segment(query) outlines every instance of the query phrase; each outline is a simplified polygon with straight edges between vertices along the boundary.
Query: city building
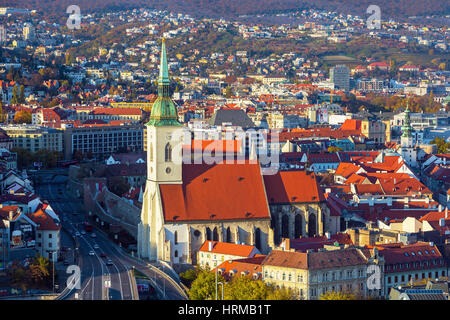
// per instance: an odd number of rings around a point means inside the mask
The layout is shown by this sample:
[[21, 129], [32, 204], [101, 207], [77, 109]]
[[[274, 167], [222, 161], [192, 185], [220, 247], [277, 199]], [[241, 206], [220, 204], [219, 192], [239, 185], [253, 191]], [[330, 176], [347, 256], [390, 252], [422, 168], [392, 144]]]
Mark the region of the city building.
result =
[[64, 137], [64, 158], [67, 160], [71, 159], [76, 151], [80, 152], [85, 155], [91, 153], [94, 158], [99, 159], [107, 159], [111, 154], [116, 153], [122, 149], [126, 150], [139, 151], [143, 151], [143, 126], [138, 124], [125, 125], [95, 125], [67, 128], [63, 131]]
[[248, 258], [252, 258], [256, 255], [260, 255], [259, 250], [255, 246], [240, 244], [223, 242], [213, 241], [206, 241], [201, 247], [198, 252], [198, 265], [204, 268], [211, 269], [215, 268], [218, 265], [226, 261], [240, 259]]
[[267, 256], [262, 263], [263, 281], [272, 284], [279, 288], [283, 287], [292, 289], [298, 299], [305, 300], [318, 300], [321, 295], [332, 291], [337, 292], [347, 292], [353, 294], [359, 298], [364, 298], [369, 294], [367, 288], [367, 278], [368, 280], [367, 268], [370, 258], [366, 257], [362, 250], [357, 248], [333, 246], [325, 246], [325, 249], [318, 251], [309, 250], [306, 252], [298, 252], [292, 249], [287, 248], [284, 250], [272, 250]]
[[350, 71], [348, 67], [344, 65], [336, 65], [336, 66], [330, 69], [330, 80], [335, 86], [335, 88], [337, 88], [341, 90], [348, 91], [350, 90]]
[[40, 150], [46, 150], [58, 152], [63, 152], [63, 133], [59, 130], [33, 125], [21, 124], [23, 125], [16, 124], [18, 125], [2, 125], [0, 127], [13, 141], [13, 148], [22, 148], [34, 153]]

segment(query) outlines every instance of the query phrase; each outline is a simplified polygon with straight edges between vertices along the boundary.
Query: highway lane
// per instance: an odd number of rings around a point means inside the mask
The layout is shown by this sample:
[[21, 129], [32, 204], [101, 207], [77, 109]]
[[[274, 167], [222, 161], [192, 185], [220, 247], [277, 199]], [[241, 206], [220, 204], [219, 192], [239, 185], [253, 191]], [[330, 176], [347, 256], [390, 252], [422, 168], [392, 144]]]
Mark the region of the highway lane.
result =
[[[75, 293], [78, 293], [78, 299], [87, 300], [103, 300], [103, 281], [104, 267], [101, 260], [98, 256], [90, 256], [88, 252], [92, 250], [92, 245], [82, 236], [78, 237], [79, 246], [78, 250], [80, 255], [79, 264], [81, 275], [81, 290], [76, 290], [75, 288], [66, 294], [63, 299], [75, 299]], [[43, 200], [47, 200], [55, 211], [59, 214], [64, 228], [73, 234], [79, 229], [75, 225], [82, 220], [80, 214], [73, 217], [73, 212], [78, 212], [73, 210], [71, 206], [59, 196], [58, 188], [62, 190], [65, 186], [64, 184], [47, 184], [45, 185], [40, 185], [36, 187], [36, 192], [40, 195]]]
[[[127, 300], [133, 299], [130, 276], [128, 272], [130, 266], [124, 266], [114, 253], [110, 248], [110, 240], [102, 238], [92, 238], [90, 233], [79, 237], [80, 241], [80, 253], [83, 254], [83, 258], [87, 258], [94, 269], [94, 273], [93, 278], [90, 283], [87, 283], [87, 287], [83, 292], [83, 299], [101, 299], [103, 296], [102, 288], [106, 279], [111, 280], [110, 297], [104, 297], [114, 300], [118, 299]], [[73, 231], [83, 232], [82, 223], [84, 219], [83, 209], [79, 201], [70, 201], [70, 199], [65, 193], [63, 188], [61, 195], [58, 190], [62, 188], [55, 184], [49, 184], [47, 194], [55, 197], [69, 200], [69, 201], [64, 201], [53, 202], [54, 209], [60, 212], [65, 212], [67, 220]], [[110, 266], [106, 264], [106, 259], [99, 257], [102, 252], [107, 253], [107, 259], [111, 260]], [[95, 255], [93, 256], [88, 255], [89, 251], [94, 251]], [[94, 249], [95, 244], [99, 245], [99, 249]], [[94, 287], [91, 295], [91, 287]], [[74, 211], [78, 215], [73, 215]]]
[[[111, 279], [110, 300], [121, 299], [127, 300], [134, 298], [132, 289], [131, 280], [128, 270], [134, 267], [149, 277], [155, 288], [159, 292], [162, 299], [175, 300], [185, 300], [186, 296], [181, 293], [179, 287], [173, 283], [166, 274], [146, 262], [133, 258], [126, 254], [101, 231], [95, 230], [97, 237], [93, 238], [87, 235], [83, 235], [79, 238], [80, 248], [82, 276], [82, 290], [77, 290], [83, 292], [82, 299], [103, 299], [102, 291], [103, 281], [109, 278]], [[73, 231], [77, 230], [81, 232], [82, 228], [81, 224], [84, 220], [84, 210], [82, 202], [67, 195], [65, 184], [47, 183], [39, 187], [39, 194], [50, 203], [55, 210], [62, 215], [64, 220], [67, 220], [62, 223]], [[106, 261], [99, 256], [103, 251], [112, 262], [112, 265], [107, 266]], [[96, 242], [100, 248], [95, 250], [96, 256], [89, 256], [88, 254]], [[75, 290], [66, 296], [69, 299], [73, 299]], [[79, 214], [73, 215], [74, 212]]]

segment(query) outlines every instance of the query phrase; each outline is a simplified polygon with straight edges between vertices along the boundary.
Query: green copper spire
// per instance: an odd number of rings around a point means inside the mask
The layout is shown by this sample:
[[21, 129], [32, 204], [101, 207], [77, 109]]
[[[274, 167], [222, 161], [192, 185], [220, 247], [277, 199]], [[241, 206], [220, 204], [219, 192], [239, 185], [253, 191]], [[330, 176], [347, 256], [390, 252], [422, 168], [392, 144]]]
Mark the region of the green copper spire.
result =
[[151, 112], [150, 119], [147, 125], [152, 126], [179, 126], [183, 125], [178, 121], [177, 109], [175, 105], [170, 96], [170, 82], [168, 72], [166, 52], [165, 45], [165, 40], [163, 37], [161, 51], [160, 67], [158, 81], [158, 97], [153, 104]]
[[407, 107], [405, 111], [405, 119], [403, 127], [402, 125], [402, 130], [403, 132], [402, 137], [411, 137], [411, 133], [412, 129], [410, 122], [410, 114], [409, 105], [407, 101]]
[[162, 42], [161, 52], [160, 65], [160, 69], [158, 81], [158, 87], [160, 87], [164, 85], [170, 85], [169, 77], [168, 72], [167, 61], [165, 45], [165, 40], [163, 37]]

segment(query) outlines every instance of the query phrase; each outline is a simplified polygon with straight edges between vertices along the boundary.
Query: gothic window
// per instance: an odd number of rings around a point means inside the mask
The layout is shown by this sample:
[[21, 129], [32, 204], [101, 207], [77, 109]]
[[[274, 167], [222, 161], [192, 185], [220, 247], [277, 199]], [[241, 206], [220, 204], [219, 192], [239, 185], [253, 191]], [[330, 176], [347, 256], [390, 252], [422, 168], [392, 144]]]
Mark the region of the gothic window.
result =
[[172, 160], [172, 148], [170, 144], [171, 143], [167, 143], [165, 149], [165, 162], [171, 162]]
[[289, 216], [287, 215], [283, 215], [282, 218], [282, 231], [281, 233], [283, 238], [289, 238]]
[[209, 227], [207, 228], [206, 229], [206, 239], [209, 241], [213, 240], [212, 239], [211, 231]]
[[309, 216], [308, 223], [308, 236], [311, 237], [315, 235], [316, 233], [316, 217], [312, 212]]
[[230, 227], [227, 227], [226, 232], [226, 242], [231, 243], [232, 241], [232, 239]]
[[255, 233], [255, 247], [259, 250], [261, 250], [261, 230], [258, 228], [256, 228]]
[[300, 238], [298, 237], [302, 236], [302, 216], [299, 214], [295, 215], [294, 238]]
[[174, 243], [175, 245], [178, 244], [178, 234], [176, 230], [174, 233]]
[[219, 241], [218, 237], [218, 233], [217, 228], [216, 226], [213, 231], [213, 241]]

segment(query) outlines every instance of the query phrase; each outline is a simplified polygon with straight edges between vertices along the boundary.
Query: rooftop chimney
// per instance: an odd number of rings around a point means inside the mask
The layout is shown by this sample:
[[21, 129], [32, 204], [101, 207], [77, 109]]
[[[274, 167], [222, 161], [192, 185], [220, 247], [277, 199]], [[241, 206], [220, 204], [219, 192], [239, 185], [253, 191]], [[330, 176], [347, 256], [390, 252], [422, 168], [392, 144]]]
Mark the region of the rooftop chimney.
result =
[[213, 248], [213, 242], [211, 241], [209, 241], [208, 246], [208, 251], [211, 252]]
[[445, 219], [444, 218], [440, 218], [439, 221], [439, 225], [440, 227], [444, 227], [445, 225]]
[[330, 232], [325, 232], [325, 235], [328, 240], [329, 238], [330, 240], [331, 236]]
[[13, 219], [14, 213], [13, 211], [9, 211], [9, 220], [11, 221]]
[[290, 239], [288, 238], [287, 237], [284, 241], [284, 249], [285, 251], [289, 251], [290, 249]]
[[448, 207], [446, 207], [445, 212], [445, 219], [448, 219]]
[[429, 245], [432, 247], [434, 247], [434, 242], [429, 242]]

